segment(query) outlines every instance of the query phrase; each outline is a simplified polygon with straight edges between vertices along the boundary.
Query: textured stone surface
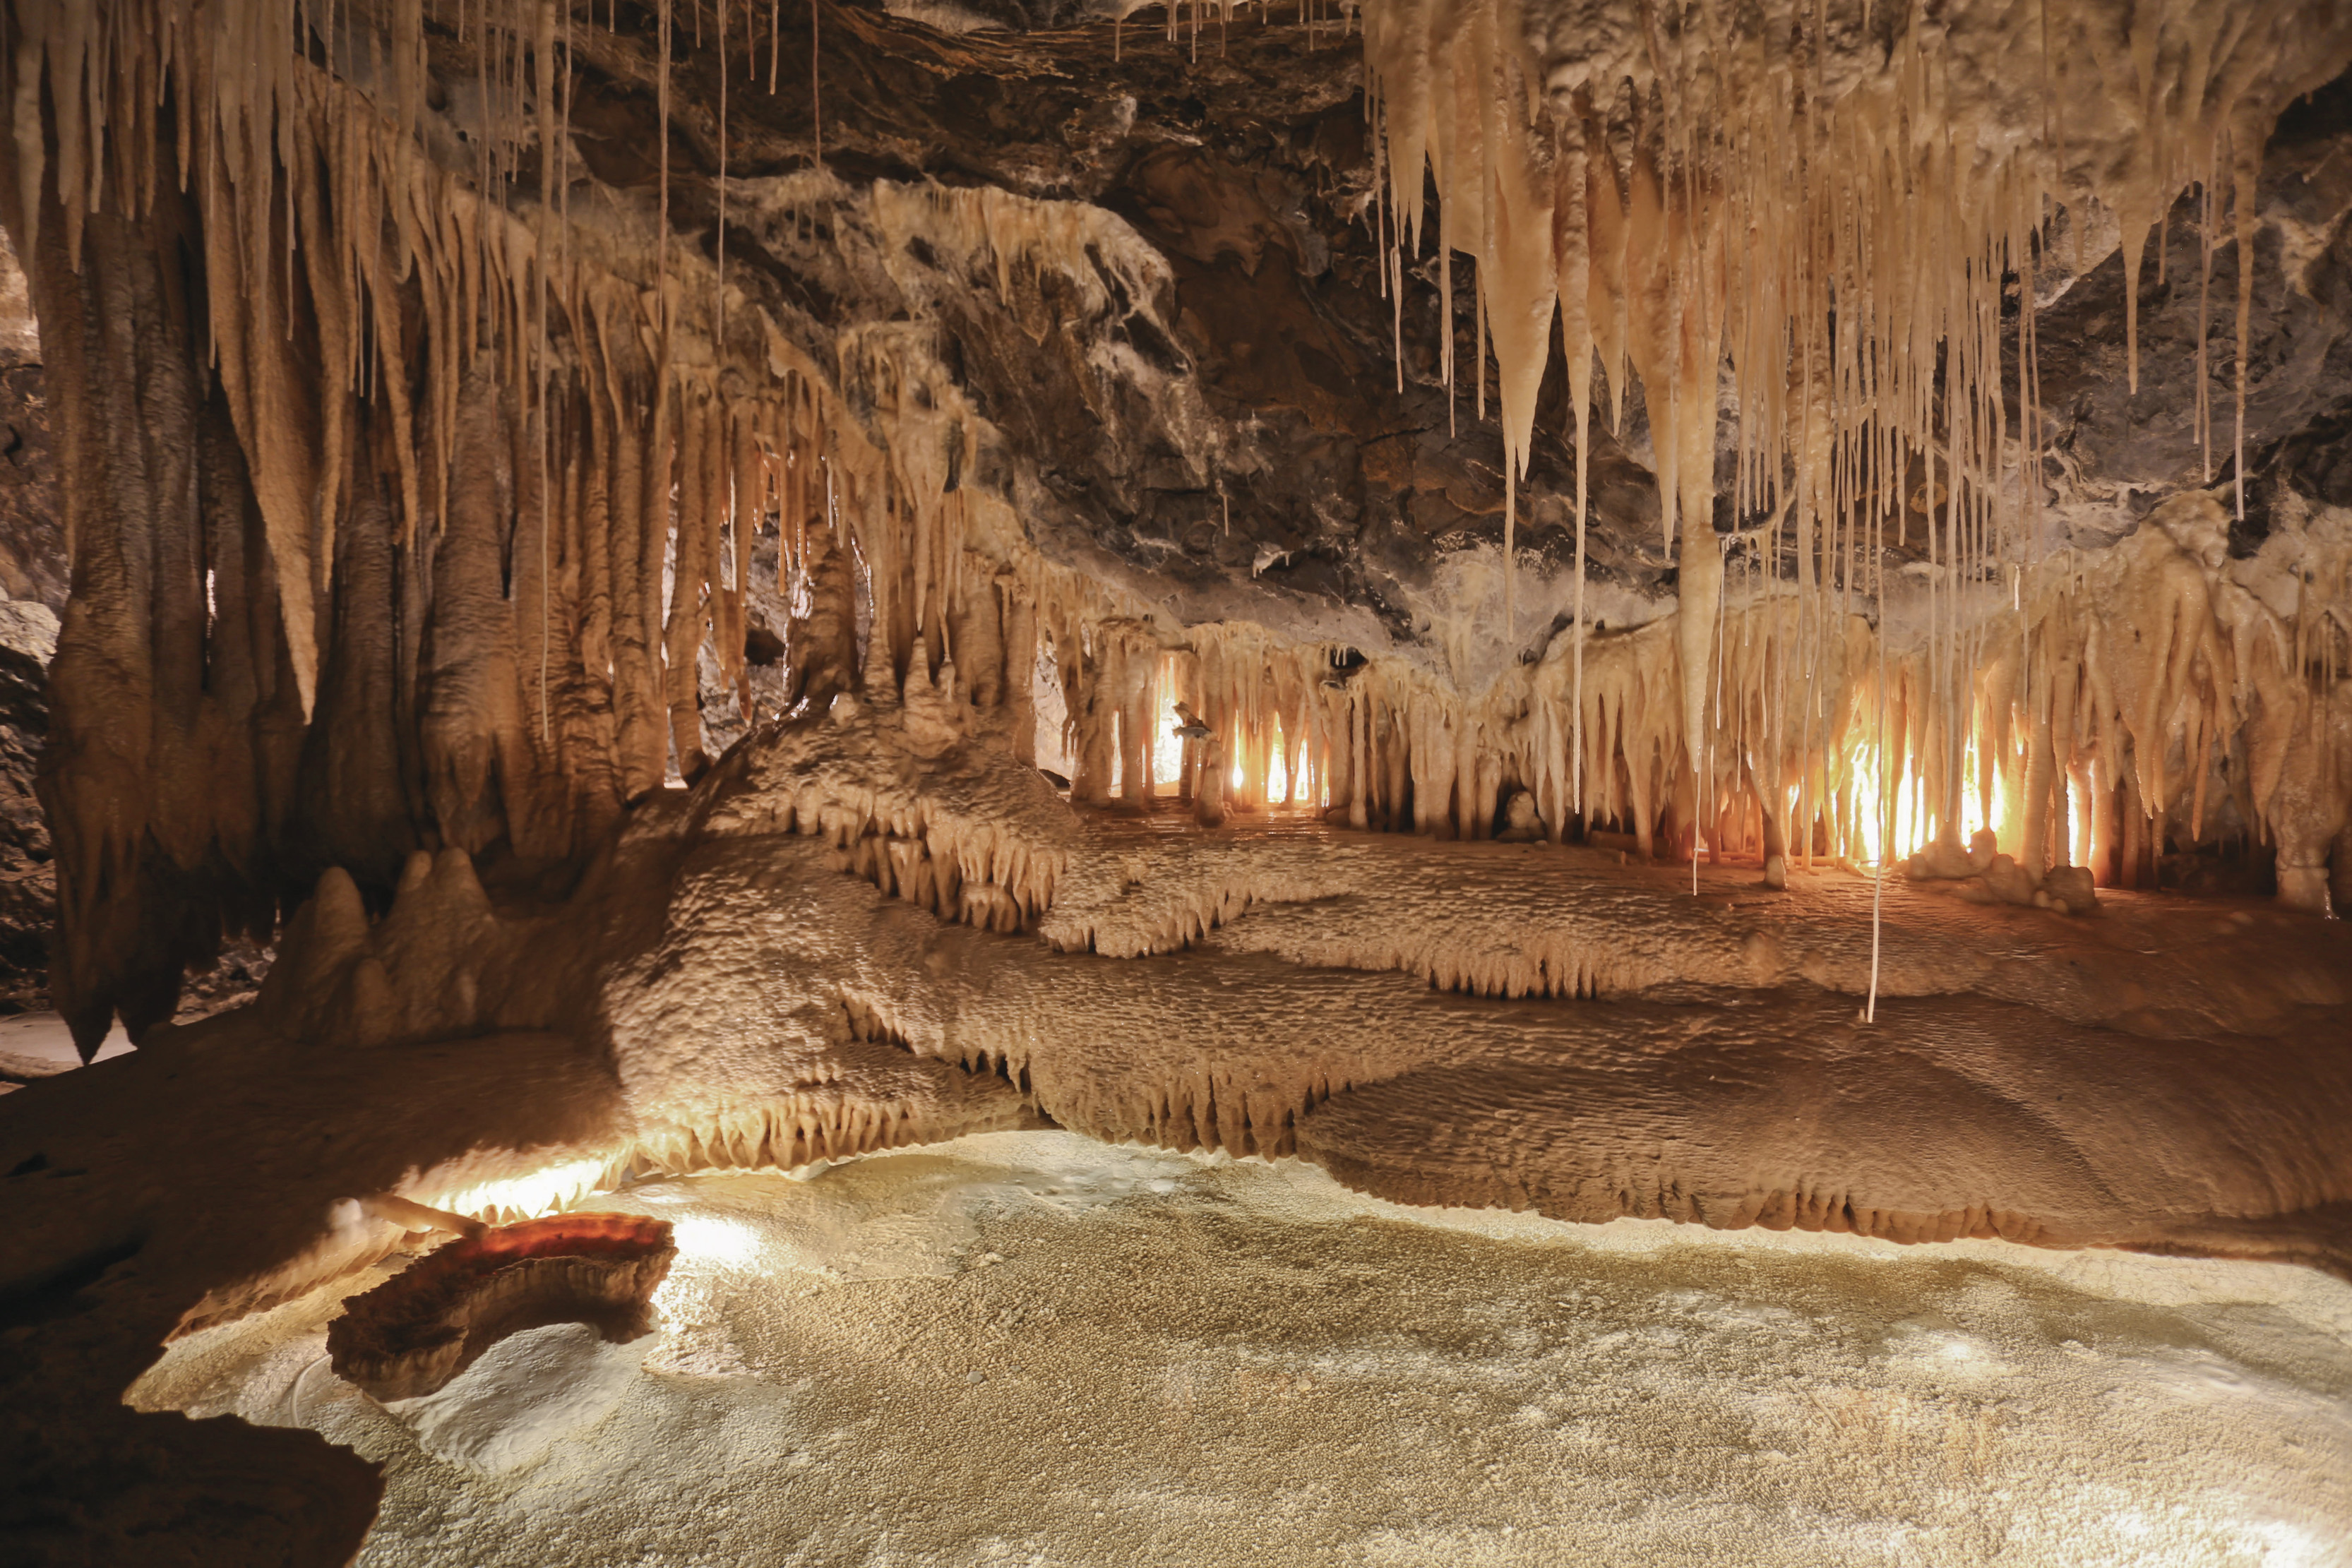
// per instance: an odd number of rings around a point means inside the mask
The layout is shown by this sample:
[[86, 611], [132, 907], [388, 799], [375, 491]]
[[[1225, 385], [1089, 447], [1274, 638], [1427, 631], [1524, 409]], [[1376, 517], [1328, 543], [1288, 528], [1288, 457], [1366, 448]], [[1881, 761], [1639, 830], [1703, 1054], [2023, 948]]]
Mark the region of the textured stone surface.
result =
[[57, 491], [57, 466], [52, 450], [37, 327], [31, 310], [26, 278], [11, 243], [0, 235], [0, 591], [12, 600], [33, 600], [58, 612], [63, 610], [68, 588], [68, 564]]
[[48, 608], [37, 601], [12, 599], [0, 602], [0, 1004], [20, 1012], [44, 1006], [49, 936], [55, 910], [55, 877], [48, 828], [34, 789], [34, 778], [47, 727], [46, 669], [56, 644], [58, 622]]
[[[313, 1365], [333, 1287], [277, 1312], [180, 1341], [128, 1396], [137, 1407], [291, 1418], [386, 1466], [386, 1493], [370, 1568], [532, 1568], [577, 1560], [857, 1561], [883, 1539], [902, 1560], [946, 1564], [1039, 1556], [1071, 1568], [1202, 1563], [1284, 1568], [1444, 1563], [1526, 1568], [1588, 1562], [1753, 1568], [1877, 1568], [1903, 1553], [1953, 1568], [2075, 1561], [2112, 1564], [2326, 1557], [2352, 1521], [2352, 1285], [2302, 1270], [1963, 1242], [1928, 1249], [1805, 1234], [1721, 1236], [1652, 1221], [1581, 1228], [1493, 1211], [1405, 1209], [1345, 1190], [1315, 1168], [1104, 1145], [1065, 1133], [992, 1134], [854, 1163], [804, 1180], [747, 1174], [643, 1184], [614, 1200], [676, 1223], [682, 1255], [663, 1291], [666, 1322], [607, 1421], [562, 1433], [531, 1469], [485, 1477]], [[615, 1346], [523, 1407], [504, 1406], [510, 1441], [593, 1414]]]
[[[940, 745], [879, 706], [855, 704], [764, 735], [635, 816], [622, 841], [563, 904], [493, 904], [458, 850], [413, 864], [393, 909], [371, 922], [348, 876], [331, 873], [295, 925], [257, 1007], [158, 1034], [132, 1055], [29, 1085], [0, 1101], [0, 1167], [26, 1206], [0, 1294], [35, 1332], [5, 1375], [16, 1442], [125, 1386], [167, 1333], [230, 1321], [384, 1257], [396, 1227], [337, 1225], [338, 1200], [383, 1192], [493, 1217], [610, 1185], [623, 1173], [772, 1168], [1051, 1119], [1098, 1137], [1319, 1160], [1349, 1183], [1411, 1201], [1473, 1201], [1588, 1219], [1636, 1213], [1730, 1228], [1800, 1226], [1923, 1242], [1968, 1236], [2250, 1256], [2352, 1271], [2352, 1084], [2341, 1049], [2347, 965], [2340, 924], [2119, 894], [2091, 921], [1886, 888], [1878, 1023], [1853, 1022], [1873, 972], [1870, 885], [1840, 872], [1803, 875], [1777, 895], [1738, 873], [1623, 865], [1612, 852], [1256, 825], [1216, 831], [1074, 811], [988, 734]], [[75, 1437], [25, 1473], [89, 1465]], [[208, 1217], [250, 1209], [254, 1222], [222, 1245]], [[212, 1450], [231, 1469], [265, 1459], [237, 1437]]]
[[[1032, 338], [977, 286], [940, 297], [940, 355], [1027, 473], [981, 475], [1018, 493], [1042, 541], [1102, 552], [1192, 620], [1239, 614], [1298, 632], [1336, 623], [1339, 603], [1370, 611], [1390, 637], [1421, 644], [1447, 593], [1447, 559], [1502, 538], [1501, 444], [1496, 422], [1474, 418], [1475, 308], [1459, 270], [1453, 331], [1465, 382], [1450, 399], [1440, 381], [1436, 260], [1428, 254], [1409, 269], [1402, 314], [1404, 385], [1397, 388], [1393, 308], [1380, 289], [1356, 41], [1245, 17], [1193, 46], [1139, 22], [1115, 61], [1100, 28], [940, 36], [846, 12], [823, 62], [826, 159], [842, 179], [934, 180], [1095, 206], [1121, 219], [1168, 264], [1173, 339], [1133, 341], [1137, 371], [1109, 414], [1055, 332]], [[2125, 387], [2124, 261], [2112, 219], [2088, 237], [2078, 275], [2070, 229], [2058, 224], [2040, 277], [2039, 368], [2055, 445], [2047, 469], [2054, 544], [2111, 540], [2165, 497], [2204, 478], [2194, 437], [2200, 240], [2194, 196], [2178, 203], [2141, 267], [2139, 391]], [[2253, 485], [2240, 548], [2260, 538], [2273, 485], [2341, 505], [2352, 477], [2341, 453], [2352, 374], [2351, 78], [2294, 106], [2266, 150], [2259, 196], [2246, 443]], [[1648, 619], [1672, 590], [1640, 397], [1612, 434], [1602, 382], [1591, 441], [1592, 564], [1602, 617]], [[757, 259], [762, 301], [808, 343], [832, 342], [907, 306], [849, 246], [771, 246], [752, 223], [729, 228], [729, 255]], [[1565, 377], [1555, 354], [1539, 395], [1534, 462], [1520, 503], [1518, 539], [1537, 576], [1572, 560], [1574, 466]], [[731, 99], [730, 176], [746, 183], [806, 163], [808, 86], [787, 71], [779, 89]], [[2226, 221], [2216, 235], [2205, 331], [2215, 417], [2211, 477], [2229, 476], [2238, 257]], [[1159, 377], [1197, 388], [1206, 429], [1171, 430]], [[1889, 549], [1889, 570], [1922, 558], [1916, 507], [1908, 545]], [[653, 170], [614, 162], [599, 177], [643, 184]], [[1727, 478], [1736, 410], [1725, 408], [1718, 460]], [[717, 166], [706, 130], [694, 148], [706, 173]], [[1717, 526], [1735, 526], [1727, 493]]]

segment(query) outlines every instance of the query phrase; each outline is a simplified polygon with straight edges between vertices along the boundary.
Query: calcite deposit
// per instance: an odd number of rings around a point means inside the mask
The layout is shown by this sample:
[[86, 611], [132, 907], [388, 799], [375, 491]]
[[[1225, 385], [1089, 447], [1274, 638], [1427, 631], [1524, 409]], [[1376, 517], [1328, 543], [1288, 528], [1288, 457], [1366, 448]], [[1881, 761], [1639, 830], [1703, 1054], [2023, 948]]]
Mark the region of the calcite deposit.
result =
[[[2352, 19], [2293, 1], [1707, 6], [1610, 0], [1370, 0], [1322, 9], [467, 0], [7, 0], [0, 202], [31, 313], [70, 586], [48, 668], [37, 786], [58, 900], [47, 992], [87, 1055], [119, 1024], [139, 1049], [0, 1097], [12, 1247], [0, 1263], [0, 1526], [51, 1561], [341, 1562], [360, 1546], [379, 1485], [372, 1462], [314, 1439], [118, 1403], [166, 1343], [379, 1276], [439, 1229], [532, 1225], [646, 1182], [791, 1170], [978, 1134], [1039, 1130], [1316, 1166], [1381, 1199], [1864, 1237], [2197, 1254], [2352, 1272]], [[425, 1367], [351, 1312], [341, 1362], [388, 1395], [422, 1391], [480, 1349], [457, 1290]], [[275, 946], [252, 1004], [196, 1018], [183, 986], [231, 940]], [[395, 1275], [418, 1291], [510, 1233], [490, 1230]]]

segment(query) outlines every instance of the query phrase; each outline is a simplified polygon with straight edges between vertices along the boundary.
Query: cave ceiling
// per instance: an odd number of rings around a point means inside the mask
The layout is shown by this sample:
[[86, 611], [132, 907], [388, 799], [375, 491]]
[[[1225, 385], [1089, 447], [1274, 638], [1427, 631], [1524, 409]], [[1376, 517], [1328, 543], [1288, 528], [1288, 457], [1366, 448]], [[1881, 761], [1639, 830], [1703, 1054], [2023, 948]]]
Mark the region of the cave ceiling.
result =
[[[734, 287], [821, 361], [863, 329], [913, 322], [983, 428], [971, 481], [1016, 496], [1035, 538], [1055, 555], [1130, 581], [1181, 624], [1236, 618], [1427, 661], [1469, 687], [1493, 675], [1497, 650], [1446, 650], [1445, 624], [1461, 615], [1460, 557], [1493, 556], [1503, 536], [1503, 432], [1467, 371], [1447, 385], [1443, 340], [1468, 360], [1480, 325], [1466, 278], [1444, 318], [1433, 246], [1403, 262], [1402, 300], [1390, 298], [1360, 37], [1244, 12], [1199, 36], [1139, 19], [1113, 41], [1099, 27], [968, 16], [947, 36], [854, 10], [819, 52], [824, 166], [853, 195], [877, 186], [1001, 192], [1096, 246], [1109, 292], [1083, 309], [1041, 268], [1034, 294], [991, 287], [990, 257], [945, 256], [929, 236], [879, 231], [843, 213], [824, 228], [765, 216], [809, 171], [812, 111], [806, 44], [770, 90], [762, 18], [750, 30], [754, 82], [730, 99]], [[2182, 191], [2140, 263], [2138, 315], [2147, 385], [2125, 384], [2125, 256], [2115, 215], [2093, 204], [2082, 241], [2060, 210], [2033, 266], [2051, 543], [2106, 543], [2171, 495], [2233, 471], [2228, 450], [2199, 459], [2196, 343], [2212, 339], [2216, 378], [2240, 262], [2223, 235], [2200, 277], [2200, 194]], [[2252, 473], [2341, 505], [2336, 451], [2347, 374], [2347, 174], [2337, 167], [2346, 89], [2335, 84], [2288, 107], [2261, 161], [2245, 444]], [[1593, 584], [1624, 625], [1654, 618], [1675, 587], [1643, 391], [1609, 388], [1604, 366], [1591, 395], [1622, 415], [1595, 418], [1587, 455]], [[604, 186], [654, 193], [657, 49], [641, 37], [604, 40], [596, 62], [619, 79], [578, 110], [580, 157]], [[1520, 505], [1527, 568], [1557, 581], [1575, 560], [1576, 453], [1564, 358], [1545, 361]], [[672, 218], [706, 257], [717, 255], [718, 92], [706, 57], [681, 70], [672, 142], [682, 183]], [[1731, 491], [1739, 409], [1728, 395], [1717, 413], [1717, 529], [1753, 528]], [[2269, 495], [2258, 482], [2232, 549], [2248, 554], [2265, 531]], [[1533, 619], [1509, 654], [1533, 659], [1566, 623]], [[1129, 277], [1106, 257], [1139, 241], [1141, 267]], [[1892, 547], [1898, 564], [1925, 559], [1916, 537]], [[2017, 284], [2002, 280], [2012, 330]]]

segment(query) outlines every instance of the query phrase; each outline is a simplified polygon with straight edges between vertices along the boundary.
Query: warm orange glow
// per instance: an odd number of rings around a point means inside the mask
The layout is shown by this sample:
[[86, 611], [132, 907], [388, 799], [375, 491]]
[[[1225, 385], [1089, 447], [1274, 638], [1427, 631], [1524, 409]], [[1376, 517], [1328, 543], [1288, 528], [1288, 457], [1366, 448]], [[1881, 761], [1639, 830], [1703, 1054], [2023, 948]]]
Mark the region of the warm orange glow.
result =
[[[1269, 724], [1265, 801], [1269, 805], [1281, 804], [1288, 791], [1288, 777], [1282, 728], [1279, 719], [1276, 718]], [[1244, 789], [1245, 776], [1244, 758], [1242, 746], [1231, 747], [1232, 759], [1229, 775], [1229, 787], [1236, 795]]]
[[[1890, 801], [1882, 775], [1883, 751], [1876, 744], [1866, 744], [1856, 748], [1852, 763], [1856, 841], [1845, 847], [1848, 857], [1859, 864], [1894, 863], [1929, 847], [1945, 825], [1930, 800], [1929, 781], [1909, 758], [1893, 781], [1894, 793]], [[1979, 831], [1990, 827], [2002, 847], [2014, 852], [2018, 832], [2015, 810], [2008, 793], [2008, 770], [1996, 765], [1991, 770], [1990, 817], [1988, 821], [1979, 788], [1979, 755], [1976, 737], [1971, 735], [1964, 749], [1955, 838], [1965, 846]], [[2080, 793], [2070, 793], [2070, 802], [2079, 821]]]

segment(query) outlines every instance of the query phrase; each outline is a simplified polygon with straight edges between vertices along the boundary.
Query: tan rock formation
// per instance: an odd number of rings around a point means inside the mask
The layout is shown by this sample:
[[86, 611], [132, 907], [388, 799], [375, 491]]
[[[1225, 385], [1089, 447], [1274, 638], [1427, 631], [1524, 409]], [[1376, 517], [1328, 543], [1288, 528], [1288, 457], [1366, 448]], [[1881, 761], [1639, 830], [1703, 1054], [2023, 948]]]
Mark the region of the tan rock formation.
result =
[[[951, 36], [867, 11], [486, 4], [446, 19], [408, 0], [10, 0], [15, 132], [0, 145], [0, 203], [37, 316], [72, 564], [40, 772], [60, 892], [51, 993], [87, 1051], [119, 1017], [141, 1049], [0, 1100], [0, 1169], [22, 1215], [0, 1272], [9, 1471], [63, 1500], [38, 1528], [121, 1542], [184, 1525], [264, 1461], [325, 1498], [310, 1527], [219, 1535], [226, 1560], [331, 1560], [357, 1541], [367, 1477], [289, 1438], [233, 1433], [197, 1471], [184, 1428], [111, 1404], [167, 1336], [263, 1308], [394, 1255], [413, 1224], [520, 1222], [641, 1175], [783, 1168], [1017, 1126], [1316, 1163], [1357, 1187], [1417, 1204], [2284, 1260], [2352, 1276], [2352, 936], [2325, 915], [2352, 877], [2352, 512], [2340, 345], [2352, 340], [2352, 180], [2325, 150], [2352, 42], [2343, 17], [2288, 5], [2010, 7], [1698, 9], [1369, 0], [1333, 28], [1217, 13], [1220, 54], [1129, 51], [1118, 21], [1024, 37]], [[251, 1008], [174, 1024], [182, 975], [241, 933], [279, 950]]]

